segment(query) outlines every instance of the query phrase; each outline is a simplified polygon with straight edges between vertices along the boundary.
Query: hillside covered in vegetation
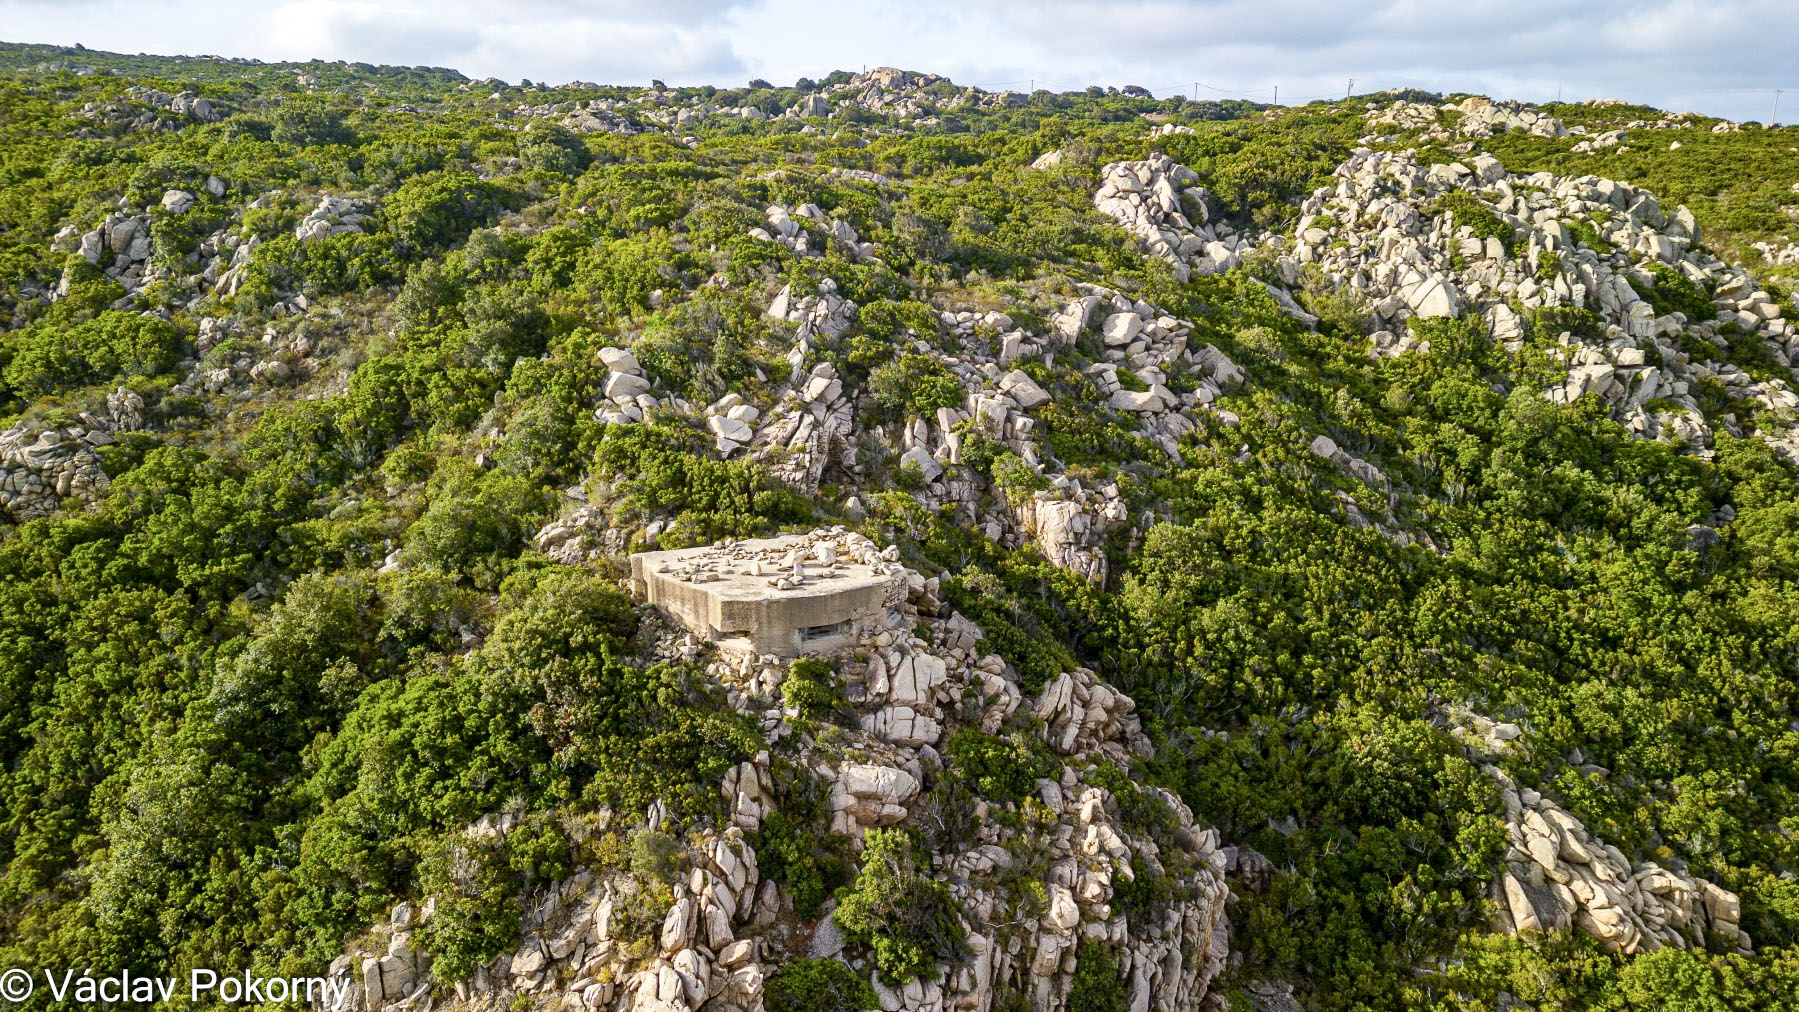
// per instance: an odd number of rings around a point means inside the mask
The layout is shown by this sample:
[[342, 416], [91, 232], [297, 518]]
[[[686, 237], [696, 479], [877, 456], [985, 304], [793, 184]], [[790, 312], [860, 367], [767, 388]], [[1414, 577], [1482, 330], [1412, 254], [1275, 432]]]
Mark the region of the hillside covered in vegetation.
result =
[[[911, 1010], [1794, 1009], [1799, 975], [1799, 304], [1799, 131], [1606, 102], [1529, 106], [1473, 96], [1391, 92], [1293, 108], [1155, 98], [1138, 88], [995, 94], [892, 68], [732, 89], [514, 84], [434, 68], [147, 57], [0, 44], [0, 966], [341, 976], [365, 1008]], [[804, 534], [783, 575], [859, 563], [897, 587], [886, 621], [847, 650], [794, 658], [733, 654], [631, 597], [631, 553], [714, 544], [760, 576], [741, 539]]]

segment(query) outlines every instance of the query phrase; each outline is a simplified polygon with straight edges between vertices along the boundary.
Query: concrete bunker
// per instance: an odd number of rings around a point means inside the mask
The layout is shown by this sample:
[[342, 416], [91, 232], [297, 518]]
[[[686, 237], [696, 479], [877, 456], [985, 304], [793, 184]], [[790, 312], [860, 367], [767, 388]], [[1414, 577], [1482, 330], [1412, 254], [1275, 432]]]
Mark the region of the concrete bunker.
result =
[[630, 558], [633, 596], [657, 607], [699, 637], [734, 650], [788, 657], [804, 653], [825, 653], [853, 646], [865, 628], [905, 601], [908, 584], [892, 549], [884, 551], [866, 537], [839, 528], [798, 535], [725, 542], [696, 548], [633, 554]]

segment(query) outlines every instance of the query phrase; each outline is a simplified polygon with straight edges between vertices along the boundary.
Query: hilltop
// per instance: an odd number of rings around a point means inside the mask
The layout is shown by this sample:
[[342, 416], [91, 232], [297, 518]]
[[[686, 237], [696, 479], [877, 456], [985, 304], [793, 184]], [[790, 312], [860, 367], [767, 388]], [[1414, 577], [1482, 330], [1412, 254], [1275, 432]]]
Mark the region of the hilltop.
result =
[[[0, 798], [0, 964], [331, 973], [368, 1009], [1093, 1009], [1622, 1008], [1677, 990], [1724, 1007], [1786, 1007], [1799, 933], [1794, 769], [1799, 599], [1799, 132], [1607, 101], [1541, 105], [1403, 90], [1290, 107], [1155, 98], [1139, 87], [996, 93], [897, 68], [729, 88], [479, 82], [447, 69], [125, 55], [6, 43], [0, 61]], [[789, 604], [714, 620], [727, 597]]]

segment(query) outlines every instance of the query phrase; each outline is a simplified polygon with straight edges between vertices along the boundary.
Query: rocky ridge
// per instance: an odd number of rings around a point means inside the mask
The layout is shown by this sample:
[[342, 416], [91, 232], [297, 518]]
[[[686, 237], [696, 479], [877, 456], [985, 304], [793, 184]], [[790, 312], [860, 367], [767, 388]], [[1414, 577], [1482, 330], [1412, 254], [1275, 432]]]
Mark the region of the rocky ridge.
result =
[[[51, 239], [52, 250], [77, 254], [124, 288], [124, 295], [112, 305], [118, 310], [133, 307], [146, 286], [169, 281], [182, 293], [173, 300], [174, 308], [187, 308], [200, 302], [207, 294], [225, 299], [237, 295], [262, 240], [255, 234], [244, 234], [237, 223], [216, 230], [198, 241], [194, 250], [177, 258], [156, 255], [155, 238], [158, 219], [190, 214], [206, 200], [222, 201], [230, 191], [227, 182], [211, 175], [195, 190], [167, 189], [157, 203], [138, 210], [122, 197], [118, 209], [90, 226], [67, 223]], [[321, 194], [314, 208], [304, 216], [293, 234], [299, 242], [314, 242], [340, 234], [360, 232], [375, 203], [369, 199]], [[47, 304], [67, 296], [72, 277], [65, 271], [59, 285], [49, 292], [22, 288], [19, 295]], [[268, 206], [282, 195], [274, 191], [251, 200], [232, 215], [235, 222], [245, 212]], [[272, 312], [305, 311], [304, 296], [279, 299]]]
[[[182, 129], [185, 120], [207, 123], [219, 121], [223, 115], [210, 100], [191, 91], [172, 93], [149, 87], [134, 85], [125, 89], [118, 101], [88, 102], [76, 113], [79, 117], [93, 121], [99, 127], [106, 130], [120, 128], [130, 131], [151, 131], [172, 132]], [[75, 135], [89, 138], [103, 135], [90, 128], [84, 128]], [[162, 112], [172, 113], [174, 118], [158, 115]]]
[[[1364, 295], [1381, 328], [1370, 338], [1375, 355], [1402, 352], [1405, 321], [1411, 318], [1480, 316], [1491, 338], [1517, 350], [1525, 336], [1524, 313], [1567, 307], [1598, 313], [1602, 329], [1594, 335], [1563, 331], [1553, 352], [1568, 364], [1567, 382], [1546, 392], [1549, 399], [1566, 404], [1591, 391], [1604, 399], [1619, 420], [1643, 437], [1679, 442], [1703, 454], [1712, 430], [1697, 399], [1701, 382], [1714, 381], [1744, 407], [1722, 420], [1731, 429], [1751, 410], [1765, 410], [1780, 426], [1757, 433], [1788, 455], [1796, 450], [1791, 425], [1798, 402], [1790, 366], [1799, 350], [1799, 333], [1745, 271], [1723, 263], [1699, 246], [1700, 230], [1684, 206], [1665, 213], [1652, 193], [1607, 178], [1511, 175], [1491, 156], [1478, 155], [1465, 164], [1423, 166], [1409, 154], [1361, 151], [1337, 169], [1337, 186], [1320, 190], [1307, 200], [1292, 235], [1273, 242], [1283, 280], [1295, 285], [1310, 264], [1331, 284]], [[1671, 283], [1668, 273], [1704, 293], [1711, 317], [1690, 319], [1680, 310], [1659, 314], [1643, 293]], [[1765, 352], [1769, 367], [1754, 373], [1716, 353], [1735, 334], [1750, 335]]]
[[[836, 239], [853, 259], [876, 262], [877, 249], [874, 244], [862, 241], [856, 230], [843, 220], [829, 216], [814, 204], [806, 203], [791, 210], [781, 205], [772, 205], [764, 211], [768, 226], [752, 228], [748, 235], [761, 241], [780, 243], [801, 256], [823, 255], [826, 239]], [[804, 228], [796, 218], [812, 222], [816, 231]]]
[[[739, 454], [768, 463], [775, 476], [803, 492], [813, 493], [828, 474], [849, 486], [845, 502], [852, 514], [864, 508], [856, 490], [868, 475], [865, 452], [870, 444], [891, 449], [894, 465], [915, 472], [923, 487], [917, 499], [928, 508], [951, 506], [959, 519], [1011, 548], [1033, 543], [1054, 562], [1102, 585], [1108, 573], [1100, 545], [1108, 531], [1129, 518], [1115, 484], [1087, 489], [1041, 451], [1032, 415], [1055, 398], [1022, 367], [1033, 360], [1052, 364], [1058, 350], [1087, 339], [1099, 356], [1084, 372], [1102, 400], [1094, 406], [1134, 421], [1138, 435], [1178, 459], [1177, 442], [1195, 427], [1198, 412], [1235, 422], [1230, 413], [1212, 407], [1218, 396], [1245, 379], [1241, 370], [1214, 346], [1188, 347], [1192, 326], [1144, 302], [1099, 286], [1082, 285], [1083, 294], [1052, 315], [1043, 333], [1030, 333], [1001, 312], [940, 311], [948, 349], [914, 336], [910, 351], [939, 363], [964, 389], [964, 403], [869, 432], [859, 419], [862, 392], [847, 385], [820, 352], [834, 346], [855, 324], [858, 308], [828, 281], [804, 296], [784, 285], [765, 314], [794, 328], [786, 378], [759, 401], [734, 392], [702, 407], [673, 396], [661, 396], [628, 348], [605, 348], [600, 354], [610, 373], [595, 419], [610, 424], [679, 416], [705, 428], [721, 458]], [[976, 436], [1015, 453], [1045, 485], [1017, 503], [990, 493], [963, 464], [964, 446]], [[601, 543], [620, 548], [631, 539], [626, 532], [605, 526], [602, 506], [586, 505], [538, 533], [538, 546], [572, 560]], [[650, 519], [642, 534], [654, 538], [661, 524]], [[1178, 394], [1170, 386], [1176, 372], [1186, 377]]]
[[[764, 983], [781, 963], [801, 955], [843, 959], [872, 981], [884, 1009], [942, 1012], [991, 1008], [1001, 994], [1024, 994], [1038, 1010], [1063, 1008], [1084, 939], [1113, 950], [1135, 1009], [1199, 1007], [1227, 955], [1225, 855], [1213, 830], [1199, 830], [1179, 798], [1151, 787], [1143, 796], [1169, 814], [1171, 829], [1159, 835], [1131, 823], [1110, 791], [1082, 773], [1100, 761], [1122, 763], [1153, 752], [1133, 712], [1135, 703], [1082, 668], [1062, 674], [1033, 695], [1024, 690], [1004, 657], [977, 652], [983, 633], [960, 615], [939, 616], [934, 581], [897, 565], [897, 552], [839, 528], [810, 534], [804, 552], [883, 560], [898, 570], [901, 594], [884, 625], [867, 630], [855, 647], [827, 657], [857, 717], [852, 725], [823, 734], [776, 701], [789, 670], [774, 658], [726, 653], [670, 631], [655, 648], [657, 655], [706, 659], [708, 675], [726, 689], [730, 705], [758, 720], [770, 750], [731, 770], [719, 787], [732, 812], [730, 825], [691, 832], [684, 842], [685, 875], [677, 876], [667, 908], [641, 910], [651, 886], [619, 870], [584, 869], [546, 893], [526, 913], [524, 942], [463, 981], [438, 981], [412, 933], [433, 907], [405, 904], [331, 969], [351, 986], [353, 1002], [367, 1011], [430, 1008], [434, 990], [482, 1006], [522, 993], [569, 1008], [630, 1010], [761, 1009]], [[857, 846], [871, 827], [915, 824], [936, 809], [932, 787], [949, 775], [941, 747], [955, 727], [1033, 727], [1062, 763], [1060, 775], [1038, 780], [1023, 823], [987, 817], [997, 802], [975, 800], [973, 836], [938, 854], [932, 870], [954, 898], [967, 930], [969, 956], [932, 980], [889, 986], [851, 954], [828, 912], [815, 922], [798, 918], [787, 890], [761, 876], [749, 839], [777, 803], [770, 766], [778, 756], [828, 786], [831, 832]], [[1146, 872], [1168, 877], [1175, 897], [1157, 916], [1136, 920], [1113, 906], [1115, 883]], [[1021, 905], [1015, 887], [1021, 874], [1041, 883], [1043, 903]], [[510, 817], [495, 814], [468, 828], [471, 836], [509, 832]], [[652, 925], [646, 936], [625, 936], [638, 923]]]
[[[1498, 133], [1516, 131], [1544, 137], [1561, 138], [1576, 132], [1585, 133], [1584, 128], [1569, 129], [1559, 120], [1524, 103], [1509, 101], [1496, 102], [1481, 96], [1472, 96], [1459, 103], [1438, 105], [1427, 102], [1398, 100], [1383, 108], [1371, 109], [1365, 116], [1370, 126], [1396, 128], [1400, 130], [1424, 129], [1421, 140], [1443, 142], [1458, 138], [1486, 138]], [[1444, 124], [1444, 113], [1449, 113], [1453, 126]]]

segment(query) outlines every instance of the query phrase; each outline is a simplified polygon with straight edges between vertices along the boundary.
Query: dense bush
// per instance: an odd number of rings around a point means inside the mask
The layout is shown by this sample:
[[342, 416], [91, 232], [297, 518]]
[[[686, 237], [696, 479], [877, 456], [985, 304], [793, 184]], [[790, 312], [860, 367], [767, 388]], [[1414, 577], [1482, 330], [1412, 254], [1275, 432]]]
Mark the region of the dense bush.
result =
[[930, 877], [929, 862], [919, 860], [918, 841], [903, 829], [869, 829], [857, 877], [852, 884], [839, 890], [834, 919], [849, 939], [872, 948], [875, 964], [886, 982], [897, 985], [922, 976], [935, 976], [938, 961], [952, 961], [964, 954], [967, 945], [958, 910], [946, 886]]
[[662, 537], [665, 543], [704, 543], [728, 536], [745, 537], [768, 533], [771, 527], [804, 521], [811, 513], [802, 499], [790, 489], [777, 484], [760, 466], [742, 461], [723, 461], [693, 452], [694, 442], [676, 430], [651, 426], [612, 426], [596, 453], [596, 469], [601, 476], [615, 480], [619, 508], [639, 517], [665, 516], [672, 522]]
[[291, 98], [281, 104], [274, 114], [268, 139], [280, 144], [305, 147], [333, 144], [350, 144], [356, 139], [344, 123], [342, 112], [319, 101], [302, 98]]
[[160, 319], [127, 312], [105, 312], [69, 327], [49, 320], [0, 337], [0, 380], [16, 394], [35, 397], [71, 387], [105, 383], [122, 378], [160, 373], [171, 369], [180, 357], [187, 340], [178, 328]]
[[856, 1012], [880, 1007], [872, 987], [842, 962], [831, 958], [803, 959], [788, 962], [768, 978], [764, 991], [769, 1012]]
[[386, 208], [394, 232], [407, 247], [422, 253], [447, 247], [464, 239], [470, 231], [490, 223], [505, 204], [505, 193], [498, 187], [466, 172], [436, 172], [422, 175], [403, 183], [389, 200]]
[[790, 664], [787, 676], [782, 685], [782, 703], [806, 720], [821, 720], [840, 715], [849, 709], [844, 693], [836, 678], [829, 661], [818, 658], [797, 658]]
[[705, 294], [652, 316], [632, 350], [647, 373], [668, 387], [697, 402], [712, 402], [729, 390], [740, 389], [757, 371], [757, 356], [764, 353], [768, 330], [756, 308], [742, 299], [723, 295]]
[[1034, 793], [1036, 781], [1046, 777], [1053, 778], [1059, 764], [1042, 740], [1034, 735], [1018, 732], [1002, 737], [986, 735], [977, 730], [965, 729], [951, 736], [946, 747], [957, 775], [968, 779], [982, 796], [997, 802], [1017, 802]]
[[1081, 942], [1076, 951], [1076, 968], [1066, 1001], [1067, 1012], [1106, 1012], [1126, 1007], [1129, 1001], [1124, 975], [1110, 949], [1103, 943], [1089, 939]]
[[960, 385], [944, 366], [928, 356], [914, 353], [906, 353], [873, 369], [869, 376], [868, 389], [876, 407], [887, 417], [900, 418], [905, 416], [930, 417], [941, 407], [960, 407], [963, 397]]
[[1438, 203], [1438, 213], [1448, 212], [1454, 226], [1470, 228], [1474, 237], [1480, 239], [1493, 238], [1508, 246], [1513, 242], [1514, 230], [1495, 212], [1473, 194], [1460, 190], [1455, 190], [1442, 197]]
[[1659, 316], [1678, 311], [1691, 322], [1703, 322], [1711, 319], [1717, 314], [1709, 296], [1700, 286], [1680, 272], [1658, 261], [1646, 261], [1645, 267], [1654, 277], [1653, 285], [1643, 285], [1633, 277], [1628, 278], [1638, 295], [1650, 303]]
[[823, 902], [845, 882], [847, 875], [846, 862], [828, 838], [804, 825], [786, 810], [772, 812], [764, 821], [756, 846], [759, 870], [768, 879], [779, 883], [792, 895], [795, 914], [810, 921], [819, 916]]

